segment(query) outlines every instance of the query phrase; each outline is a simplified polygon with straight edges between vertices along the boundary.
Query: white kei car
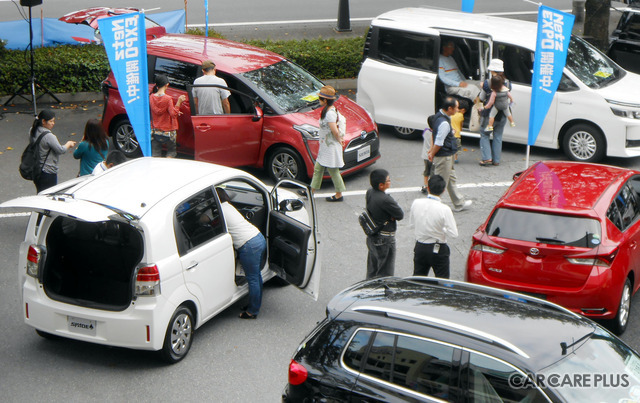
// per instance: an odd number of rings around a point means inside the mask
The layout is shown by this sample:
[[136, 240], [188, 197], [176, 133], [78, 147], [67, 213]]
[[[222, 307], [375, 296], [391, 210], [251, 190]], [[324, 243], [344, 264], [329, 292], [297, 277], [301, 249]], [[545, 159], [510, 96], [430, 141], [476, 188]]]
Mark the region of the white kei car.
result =
[[[167, 362], [178, 362], [186, 356], [192, 343], [194, 330], [248, 293], [248, 285], [237, 261], [215, 188], [223, 187], [231, 198], [231, 204], [264, 234], [268, 243], [267, 259], [261, 273], [265, 281], [277, 275], [291, 284], [306, 291], [317, 299], [320, 272], [319, 243], [313, 197], [301, 201], [294, 192], [283, 187], [308, 189], [303, 183], [283, 179], [271, 189], [254, 177], [240, 170], [202, 162], [157, 158], [140, 158], [110, 169], [101, 175], [75, 178], [34, 196], [22, 197], [0, 204], [2, 210], [32, 211], [20, 250], [18, 266], [24, 321], [44, 337], [58, 336], [106, 345], [148, 350], [160, 350]], [[200, 224], [203, 213], [213, 219], [206, 227]]]

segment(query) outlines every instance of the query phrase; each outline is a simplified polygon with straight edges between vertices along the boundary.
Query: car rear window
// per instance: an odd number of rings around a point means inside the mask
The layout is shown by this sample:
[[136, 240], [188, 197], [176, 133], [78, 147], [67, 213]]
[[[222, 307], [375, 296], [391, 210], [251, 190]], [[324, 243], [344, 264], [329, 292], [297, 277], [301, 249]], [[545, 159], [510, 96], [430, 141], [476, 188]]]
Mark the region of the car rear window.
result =
[[598, 220], [582, 217], [563, 215], [556, 215], [537, 212], [523, 211], [504, 208], [499, 208], [494, 213], [490, 220], [486, 231], [488, 235], [503, 238], [541, 243], [593, 248], [600, 244], [601, 237], [600, 224]]

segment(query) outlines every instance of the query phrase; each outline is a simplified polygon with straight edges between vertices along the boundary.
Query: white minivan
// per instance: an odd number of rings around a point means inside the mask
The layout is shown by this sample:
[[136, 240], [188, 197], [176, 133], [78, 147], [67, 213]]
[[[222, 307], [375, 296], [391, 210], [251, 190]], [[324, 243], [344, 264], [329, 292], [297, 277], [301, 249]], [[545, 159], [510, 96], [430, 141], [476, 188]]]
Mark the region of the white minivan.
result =
[[[358, 78], [357, 102], [370, 112], [377, 123], [394, 127], [397, 136], [403, 138], [418, 138], [426, 125], [426, 118], [435, 112], [445, 94], [444, 86], [437, 74], [441, 43], [450, 40], [457, 45], [453, 56], [465, 77], [480, 82], [488, 76], [487, 67], [491, 58], [498, 58], [504, 61], [505, 74], [512, 84], [512, 92], [515, 102], [512, 111], [517, 127], [505, 127], [503, 141], [526, 144], [528, 135], [531, 82], [536, 41], [537, 23], [475, 14], [424, 8], [405, 8], [384, 13], [373, 20], [365, 42], [364, 59]], [[562, 149], [571, 160], [594, 162], [601, 160], [605, 156], [626, 157], [640, 156], [640, 76], [626, 71], [581, 38], [572, 35], [562, 79], [535, 144], [541, 147]]]

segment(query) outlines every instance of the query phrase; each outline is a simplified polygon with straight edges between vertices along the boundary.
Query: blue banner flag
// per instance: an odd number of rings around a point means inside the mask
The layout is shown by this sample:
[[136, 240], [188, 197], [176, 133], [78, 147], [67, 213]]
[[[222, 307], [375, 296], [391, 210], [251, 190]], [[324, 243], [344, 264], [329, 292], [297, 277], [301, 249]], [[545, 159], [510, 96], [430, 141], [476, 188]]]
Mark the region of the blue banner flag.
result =
[[99, 19], [98, 24], [110, 65], [115, 77], [119, 92], [134, 132], [144, 156], [151, 156], [149, 95], [147, 65], [145, 22], [144, 13], [129, 13], [122, 15]]
[[476, 0], [462, 0], [462, 6], [461, 11], [463, 12], [472, 13], [473, 11], [474, 5], [474, 1]]
[[528, 145], [534, 145], [550, 106], [560, 81], [566, 61], [568, 48], [575, 17], [569, 14], [541, 5], [538, 14], [538, 25], [532, 86], [528, 138]]

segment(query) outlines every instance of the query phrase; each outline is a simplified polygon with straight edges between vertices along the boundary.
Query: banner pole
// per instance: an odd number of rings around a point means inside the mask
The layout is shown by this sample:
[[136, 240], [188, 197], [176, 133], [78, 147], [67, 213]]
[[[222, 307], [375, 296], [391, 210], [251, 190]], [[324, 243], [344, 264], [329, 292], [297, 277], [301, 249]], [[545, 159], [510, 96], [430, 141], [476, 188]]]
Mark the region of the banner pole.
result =
[[527, 145], [526, 151], [525, 166], [525, 171], [529, 166], [529, 161], [530, 149], [530, 145]]

